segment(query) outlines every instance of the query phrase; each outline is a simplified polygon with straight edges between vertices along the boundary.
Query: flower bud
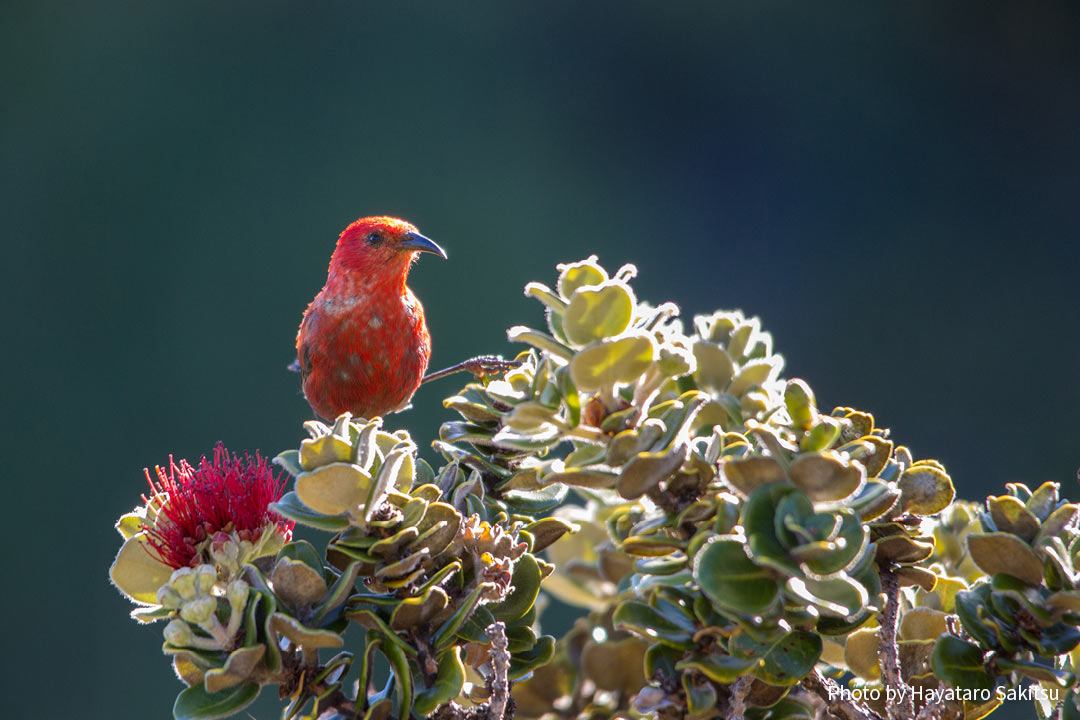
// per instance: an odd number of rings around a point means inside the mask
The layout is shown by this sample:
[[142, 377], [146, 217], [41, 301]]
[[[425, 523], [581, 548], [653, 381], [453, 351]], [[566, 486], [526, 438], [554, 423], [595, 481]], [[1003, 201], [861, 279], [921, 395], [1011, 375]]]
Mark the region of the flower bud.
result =
[[169, 583], [176, 592], [185, 600], [190, 600], [196, 596], [196, 584], [193, 570], [189, 567], [184, 567], [176, 570], [172, 573]]
[[249, 586], [243, 579], [237, 579], [229, 583], [226, 595], [233, 613], [241, 613], [246, 605], [249, 593]]
[[227, 571], [230, 575], [239, 564], [238, 561], [240, 549], [236, 540], [226, 533], [218, 533], [214, 538], [210, 547], [210, 553], [216, 564]]
[[205, 624], [213, 617], [217, 607], [217, 599], [209, 595], [205, 595], [196, 599], [186, 602], [180, 610], [180, 617], [187, 621], [199, 625]]
[[238, 567], [251, 558], [254, 553], [255, 547], [254, 543], [249, 540], [245, 540], [241, 538], [238, 542], [236, 554], [237, 554], [237, 559], [236, 563]]
[[157, 599], [159, 604], [168, 609], [178, 609], [183, 604], [183, 599], [178, 592], [169, 585], [163, 585], [157, 592]]
[[182, 620], [174, 619], [165, 627], [163, 632], [165, 640], [170, 644], [177, 647], [185, 647], [191, 643], [193, 636], [190, 626]]
[[196, 580], [196, 588], [199, 595], [208, 594], [212, 591], [213, 586], [217, 579], [217, 569], [213, 566], [206, 563], [195, 568], [194, 573]]

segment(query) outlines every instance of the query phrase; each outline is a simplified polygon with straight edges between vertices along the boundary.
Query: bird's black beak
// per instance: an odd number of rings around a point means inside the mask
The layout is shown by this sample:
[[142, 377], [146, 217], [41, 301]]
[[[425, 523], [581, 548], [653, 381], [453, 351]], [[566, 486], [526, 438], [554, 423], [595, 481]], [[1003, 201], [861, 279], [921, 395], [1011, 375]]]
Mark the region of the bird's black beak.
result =
[[399, 248], [406, 250], [418, 252], [427, 252], [435, 254], [445, 259], [447, 258], [445, 251], [438, 245], [427, 237], [415, 232], [407, 232], [399, 244]]

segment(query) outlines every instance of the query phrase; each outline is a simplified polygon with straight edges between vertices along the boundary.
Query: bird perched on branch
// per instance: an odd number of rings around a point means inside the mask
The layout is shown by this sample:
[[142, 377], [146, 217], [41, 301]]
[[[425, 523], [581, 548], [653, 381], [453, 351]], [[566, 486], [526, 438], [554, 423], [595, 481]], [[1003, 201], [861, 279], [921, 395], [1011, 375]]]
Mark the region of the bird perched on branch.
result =
[[480, 356], [425, 377], [431, 350], [431, 342], [422, 306], [406, 284], [409, 268], [421, 252], [447, 257], [445, 252], [408, 222], [390, 217], [367, 217], [353, 222], [341, 234], [331, 259], [326, 284], [306, 309], [296, 339], [297, 361], [293, 367], [301, 373], [303, 391], [314, 412], [328, 420], [348, 411], [355, 416], [370, 418], [405, 408], [421, 383], [460, 371], [469, 371], [478, 376], [508, 370], [519, 363], [492, 356]]
[[446, 252], [409, 223], [392, 217], [368, 217], [353, 222], [341, 234], [329, 265], [327, 283], [306, 309], [296, 340], [297, 358], [304, 394], [316, 414], [330, 420], [347, 411], [364, 418], [379, 416], [406, 407], [423, 378], [430, 358], [431, 342], [421, 304], [406, 284], [409, 268], [420, 253], [431, 253], [446, 259]]

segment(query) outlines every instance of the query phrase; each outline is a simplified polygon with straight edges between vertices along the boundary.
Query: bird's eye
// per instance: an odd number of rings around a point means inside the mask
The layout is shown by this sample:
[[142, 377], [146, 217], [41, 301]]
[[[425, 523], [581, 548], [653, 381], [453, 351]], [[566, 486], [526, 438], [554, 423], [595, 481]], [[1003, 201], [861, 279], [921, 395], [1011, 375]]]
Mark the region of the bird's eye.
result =
[[381, 234], [377, 232], [371, 232], [366, 238], [367, 243], [372, 246], [377, 246], [381, 244], [383, 240], [383, 238]]

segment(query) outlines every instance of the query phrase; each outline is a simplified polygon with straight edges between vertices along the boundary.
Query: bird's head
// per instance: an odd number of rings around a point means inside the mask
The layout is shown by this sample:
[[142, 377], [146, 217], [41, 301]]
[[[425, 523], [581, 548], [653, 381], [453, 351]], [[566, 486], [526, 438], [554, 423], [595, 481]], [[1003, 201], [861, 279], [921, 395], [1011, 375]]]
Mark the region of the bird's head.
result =
[[393, 217], [380, 216], [359, 219], [349, 225], [340, 235], [330, 266], [331, 273], [342, 272], [350, 275], [356, 273], [404, 280], [411, 262], [422, 252], [433, 253], [445, 259], [447, 254], [435, 243], [420, 233], [413, 224]]

